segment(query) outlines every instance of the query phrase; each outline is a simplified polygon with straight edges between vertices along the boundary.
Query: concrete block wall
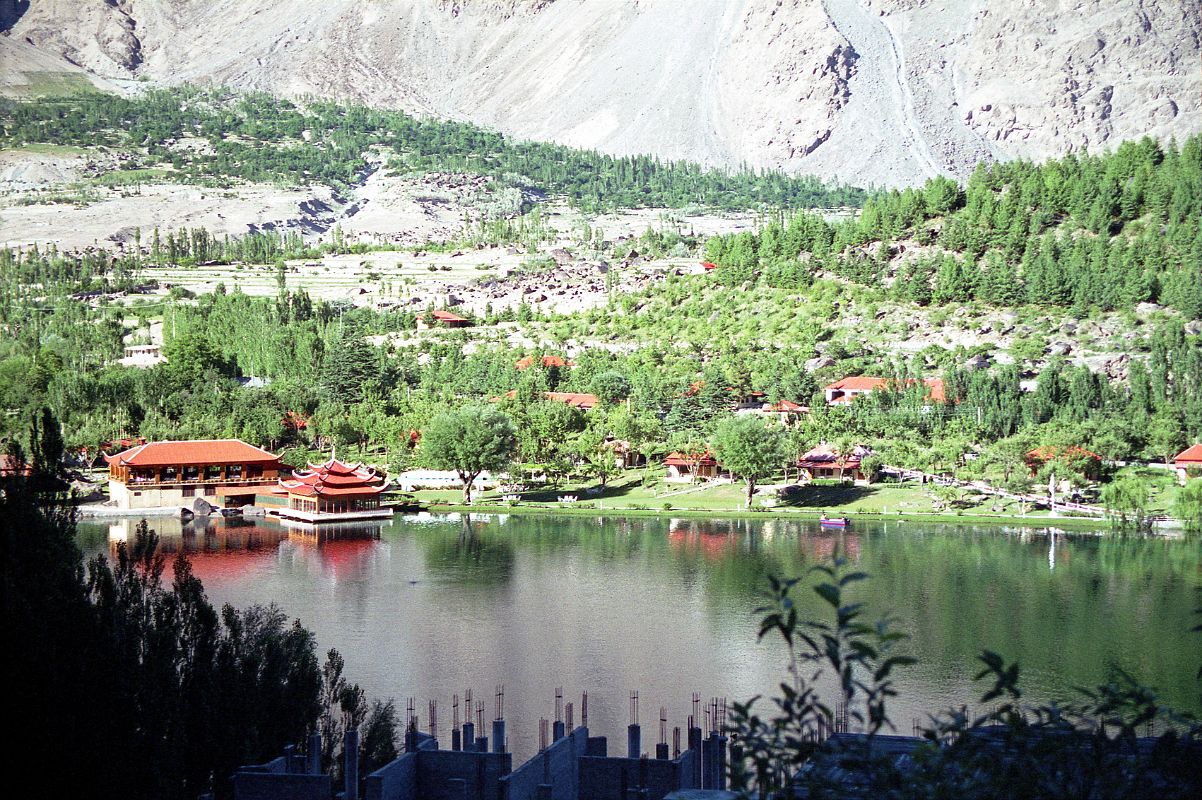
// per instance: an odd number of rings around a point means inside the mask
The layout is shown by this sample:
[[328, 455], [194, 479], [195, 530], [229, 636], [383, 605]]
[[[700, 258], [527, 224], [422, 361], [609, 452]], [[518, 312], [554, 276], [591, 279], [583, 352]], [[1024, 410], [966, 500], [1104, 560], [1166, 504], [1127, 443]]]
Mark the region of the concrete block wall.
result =
[[[579, 727], [570, 733], [551, 744], [548, 748], [532, 758], [516, 770], [501, 779], [500, 794], [501, 800], [536, 800], [540, 784], [550, 785], [550, 800], [576, 800], [578, 794], [579, 760], [587, 754], [589, 740], [587, 728]], [[544, 796], [539, 800], [548, 800]]]
[[417, 793], [414, 797], [423, 800], [501, 800], [499, 786], [501, 778], [512, 771], [512, 755], [508, 753], [455, 752], [442, 750], [436, 751], [418, 751], [416, 789]]
[[694, 759], [699, 757], [699, 753], [690, 749], [674, 760], [615, 758], [586, 756], [579, 759], [578, 800], [627, 800], [627, 793], [636, 790], [643, 790], [642, 796], [649, 800], [661, 800], [668, 794], [675, 791], [694, 788]]
[[265, 772], [240, 771], [233, 776], [234, 796], [239, 800], [279, 800], [284, 797], [290, 800], [330, 800], [333, 792], [331, 777], [327, 775], [293, 774]]
[[405, 753], [385, 766], [366, 776], [364, 783], [364, 800], [402, 800], [415, 797], [416, 789], [418, 753]]

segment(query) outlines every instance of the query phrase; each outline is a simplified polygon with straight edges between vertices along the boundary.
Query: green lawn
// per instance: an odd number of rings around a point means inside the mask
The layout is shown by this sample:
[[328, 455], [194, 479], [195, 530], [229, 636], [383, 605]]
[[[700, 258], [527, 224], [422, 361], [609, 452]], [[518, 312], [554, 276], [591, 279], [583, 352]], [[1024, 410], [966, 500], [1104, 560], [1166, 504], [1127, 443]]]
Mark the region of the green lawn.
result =
[[[994, 517], [998, 518], [1047, 517], [1047, 511], [1020, 508], [1015, 502], [963, 493], [948, 507], [941, 507], [928, 488], [911, 484], [875, 484], [865, 487], [846, 485], [816, 485], [802, 487], [788, 502], [766, 503], [776, 492], [757, 493], [753, 511], [785, 515], [816, 516], [824, 512], [831, 514], [901, 515], [920, 514], [954, 518]], [[697, 485], [668, 483], [657, 477], [644, 484], [642, 471], [631, 471], [610, 481], [603, 491], [594, 482], [571, 481], [554, 488], [538, 488], [523, 493], [516, 508], [576, 510], [584, 512], [629, 510], [659, 512], [693, 511], [720, 514], [746, 513], [744, 484]], [[427, 490], [414, 493], [425, 504], [459, 506], [463, 495], [457, 490]], [[514, 509], [496, 491], [474, 494], [473, 509]], [[577, 503], [560, 504], [558, 498], [565, 495], [576, 495]]]
[[1133, 466], [1119, 469], [1115, 475], [1115, 479], [1126, 477], [1135, 477], [1142, 481], [1148, 486], [1149, 494], [1148, 511], [1154, 515], [1171, 515], [1172, 508], [1177, 492], [1181, 489], [1175, 471], [1138, 466]]

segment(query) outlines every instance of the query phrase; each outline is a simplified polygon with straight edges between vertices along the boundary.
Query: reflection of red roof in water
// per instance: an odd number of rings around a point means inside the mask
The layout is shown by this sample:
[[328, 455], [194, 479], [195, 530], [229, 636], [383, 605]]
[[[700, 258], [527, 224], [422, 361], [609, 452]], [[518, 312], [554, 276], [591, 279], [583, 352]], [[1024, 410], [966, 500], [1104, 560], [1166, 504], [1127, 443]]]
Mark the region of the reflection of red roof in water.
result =
[[705, 533], [684, 528], [677, 528], [669, 531], [669, 541], [673, 549], [686, 552], [699, 550], [702, 556], [708, 561], [721, 561], [735, 554], [737, 550], [737, 543], [736, 534], [728, 533], [709, 532]]
[[358, 577], [362, 573], [364, 562], [377, 543], [374, 538], [357, 538], [327, 539], [316, 544], [316, 552], [320, 565], [331, 573], [335, 579], [340, 580]]
[[840, 555], [857, 561], [860, 555], [860, 546], [859, 535], [850, 532], [821, 530], [816, 532], [803, 533], [799, 538], [799, 545], [802, 551], [814, 560], [823, 561], [832, 557], [838, 548]]
[[[274, 569], [278, 540], [273, 540], [253, 549], [231, 549], [215, 552], [189, 552], [188, 556], [194, 576], [202, 581], [209, 588], [245, 581], [248, 575], [261, 574]], [[169, 562], [174, 561], [174, 556], [168, 556]]]

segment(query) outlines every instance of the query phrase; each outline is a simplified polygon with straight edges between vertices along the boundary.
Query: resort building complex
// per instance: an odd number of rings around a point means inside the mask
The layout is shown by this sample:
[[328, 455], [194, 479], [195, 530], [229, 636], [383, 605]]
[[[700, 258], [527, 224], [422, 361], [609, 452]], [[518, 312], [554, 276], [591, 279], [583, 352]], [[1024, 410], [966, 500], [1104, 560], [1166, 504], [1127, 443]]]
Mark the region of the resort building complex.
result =
[[279, 456], [236, 439], [153, 442], [139, 445], [105, 457], [109, 467], [109, 490], [112, 503], [119, 508], [132, 509], [173, 506], [190, 506], [197, 497], [219, 506], [239, 506], [253, 504], [257, 492], [277, 483], [281, 467]]

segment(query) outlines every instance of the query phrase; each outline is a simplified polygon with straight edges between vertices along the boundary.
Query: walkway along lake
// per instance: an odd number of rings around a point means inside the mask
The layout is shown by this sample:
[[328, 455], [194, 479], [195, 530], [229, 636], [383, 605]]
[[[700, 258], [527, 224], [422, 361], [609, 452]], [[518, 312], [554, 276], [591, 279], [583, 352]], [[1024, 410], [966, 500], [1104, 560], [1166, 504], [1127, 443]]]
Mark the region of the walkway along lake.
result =
[[[1102, 680], [1112, 663], [1133, 672], [1178, 708], [1202, 714], [1195, 675], [1202, 660], [1202, 635], [1190, 633], [1202, 578], [1202, 547], [1197, 540], [1066, 534], [1047, 530], [902, 522], [859, 524], [846, 532], [821, 530], [816, 523], [770, 520], [699, 521], [658, 518], [421, 515], [397, 517], [381, 525], [342, 528], [335, 538], [305, 536], [269, 520], [232, 519], [185, 525], [174, 519], [151, 520], [169, 550], [185, 546], [213, 604], [276, 603], [315, 632], [321, 651], [337, 647], [347, 659], [347, 675], [375, 698], [394, 697], [402, 713], [407, 698], [415, 697], [424, 723], [427, 700], [438, 700], [441, 727], [449, 729], [452, 695], [470, 687], [491, 713], [493, 688], [504, 683], [510, 747], [520, 759], [536, 751], [539, 717], [553, 717], [554, 690], [561, 685], [569, 702], [588, 690], [591, 729], [624, 742], [629, 690], [638, 689], [644, 729], [655, 732], [659, 706], [668, 706], [669, 726], [684, 724], [692, 692], [738, 700], [773, 692], [784, 675], [783, 649], [774, 643], [756, 644], [756, 616], [768, 574], [797, 575], [840, 548], [873, 577], [858, 592], [876, 614], [888, 611], [911, 637], [907, 646], [921, 663], [902, 672], [891, 715], [902, 734], [929, 711], [975, 701], [984, 689], [971, 683], [977, 652], [988, 647], [1020, 662], [1026, 699], [1039, 700]], [[87, 556], [108, 551], [136, 522], [81, 522], [81, 543]], [[818, 600], [808, 591], [798, 596], [813, 610]]]

